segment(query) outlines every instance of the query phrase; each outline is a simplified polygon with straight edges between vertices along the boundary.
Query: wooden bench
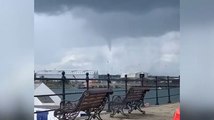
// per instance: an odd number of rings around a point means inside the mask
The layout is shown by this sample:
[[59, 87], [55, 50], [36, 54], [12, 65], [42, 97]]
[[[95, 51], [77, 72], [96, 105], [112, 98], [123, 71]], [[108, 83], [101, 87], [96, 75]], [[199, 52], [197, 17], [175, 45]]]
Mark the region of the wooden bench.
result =
[[128, 113], [131, 113], [132, 111], [137, 109], [138, 110], [144, 114], [145, 114], [145, 111], [141, 110], [141, 107], [145, 106], [144, 105], [144, 97], [147, 91], [148, 91], [150, 90], [145, 88], [139, 87], [131, 87], [128, 91], [128, 93], [124, 96], [126, 97], [118, 96], [114, 96], [113, 95], [112, 100], [110, 104], [112, 105], [110, 105], [112, 113], [111, 112], [110, 117], [113, 117], [116, 113], [120, 113], [125, 116], [126, 116], [128, 115], [124, 113], [124, 109], [128, 107]]
[[74, 120], [78, 115], [80, 111], [84, 111], [87, 113], [88, 119], [86, 120], [90, 120], [93, 118], [97, 118], [98, 120], [102, 120], [100, 116], [101, 111], [103, 110], [107, 101], [108, 96], [111, 94], [113, 94], [113, 91], [110, 89], [89, 89], [91, 90], [86, 90], [82, 95], [80, 99], [76, 101], [62, 101], [60, 104], [60, 108], [54, 111], [54, 116], [58, 118], [60, 120]]

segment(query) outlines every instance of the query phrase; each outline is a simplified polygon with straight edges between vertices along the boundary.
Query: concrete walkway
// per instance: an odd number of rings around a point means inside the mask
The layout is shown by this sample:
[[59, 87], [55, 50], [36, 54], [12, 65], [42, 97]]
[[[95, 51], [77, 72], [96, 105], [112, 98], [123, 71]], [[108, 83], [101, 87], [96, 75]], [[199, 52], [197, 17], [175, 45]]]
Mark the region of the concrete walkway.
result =
[[[128, 117], [126, 117], [120, 114], [116, 114], [114, 117], [114, 118], [109, 117], [109, 113], [104, 113], [100, 116], [104, 119], [102, 120], [172, 120], [174, 113], [176, 109], [179, 105], [179, 103], [175, 103], [171, 104], [162, 105], [154, 106], [150, 106], [146, 108], [142, 109], [146, 111], [146, 114], [144, 115], [139, 112], [140, 111], [134, 110], [131, 115], [130, 113]], [[127, 113], [127, 110], [125, 110], [125, 113]]]

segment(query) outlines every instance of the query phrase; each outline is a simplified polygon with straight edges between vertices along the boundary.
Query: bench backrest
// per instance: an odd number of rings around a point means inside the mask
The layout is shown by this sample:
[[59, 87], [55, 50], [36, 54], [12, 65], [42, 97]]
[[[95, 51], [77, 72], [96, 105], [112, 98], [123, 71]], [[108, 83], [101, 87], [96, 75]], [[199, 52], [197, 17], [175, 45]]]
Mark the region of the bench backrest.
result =
[[110, 89], [89, 89], [91, 90], [86, 90], [82, 95], [78, 104], [77, 111], [83, 111], [91, 109], [95, 109], [106, 103], [107, 97], [114, 92]]
[[124, 102], [128, 102], [142, 100], [143, 99], [145, 95], [148, 90], [148, 89], [141, 87], [131, 87], [126, 95], [125, 100], [124, 98]]

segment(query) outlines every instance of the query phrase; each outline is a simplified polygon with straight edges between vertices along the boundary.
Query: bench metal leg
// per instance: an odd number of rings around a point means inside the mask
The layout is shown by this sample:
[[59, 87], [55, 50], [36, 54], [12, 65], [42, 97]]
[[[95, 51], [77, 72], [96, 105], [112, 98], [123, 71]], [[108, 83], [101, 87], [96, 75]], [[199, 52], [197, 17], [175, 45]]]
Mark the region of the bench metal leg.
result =
[[128, 112], [130, 115], [133, 110], [132, 106], [128, 111]]
[[111, 112], [110, 117], [115, 117], [113, 116], [117, 113], [120, 113], [125, 116], [129, 116], [126, 114], [125, 113], [123, 109], [125, 109], [126, 105], [115, 105], [111, 107], [112, 114]]
[[115, 113], [116, 115], [116, 110], [114, 109], [112, 109], [112, 114], [111, 112], [110, 117], [114, 117]]
[[131, 102], [126, 105], [129, 107], [128, 113], [130, 114], [133, 110], [139, 110], [141, 113], [145, 114], [145, 110], [144, 112], [141, 108], [143, 104], [144, 103], [140, 102], [136, 101], [138, 102]]
[[123, 101], [121, 97], [119, 96], [113, 96], [111, 104], [110, 103], [111, 108], [110, 108], [112, 112], [110, 115], [110, 117], [115, 117], [113, 116], [117, 113], [120, 113], [125, 116], [129, 116], [128, 115], [124, 113], [123, 109], [127, 108], [126, 107], [126, 103], [123, 103]]
[[143, 114], [145, 114], [145, 110], [144, 112], [141, 108], [136, 108]]
[[98, 110], [100, 111], [96, 111], [94, 114], [94, 119], [95, 117], [99, 120], [102, 120], [101, 116], [100, 115], [100, 114], [102, 110]]
[[58, 120], [76, 120], [74, 119], [78, 116], [79, 112], [64, 112], [63, 110], [59, 109], [55, 111], [54, 116], [58, 118]]
[[146, 114], [144, 113], [146, 112], [141, 109], [143, 103], [142, 102], [136, 101], [137, 102], [133, 102], [127, 103], [127, 105], [122, 105], [112, 104], [111, 106], [112, 114], [111, 112], [110, 117], [115, 117], [113, 116], [117, 113], [120, 113], [125, 116], [129, 116], [126, 114], [125, 114], [123, 110], [127, 107], [125, 106], [128, 106], [129, 110], [128, 111], [129, 114], [134, 110], [139, 110], [142, 114]]
[[114, 117], [115, 114], [120, 112], [120, 106], [118, 105], [111, 105], [111, 109], [112, 113], [111, 111], [110, 117]]
[[88, 116], [88, 119], [85, 120], [91, 120], [92, 119], [92, 115]]
[[128, 115], [124, 113], [123, 109], [126, 107], [122, 107], [121, 112], [121, 114], [127, 117]]
[[143, 105], [143, 103], [141, 102], [139, 102], [137, 106], [137, 110], [138, 110], [143, 114], [145, 114], [145, 110], [144, 112], [141, 108]]
[[102, 120], [101, 116], [99, 115], [101, 114], [97, 114], [95, 117], [99, 120]]
[[90, 115], [89, 115], [87, 119], [85, 120], [91, 120], [97, 118], [98, 120], [102, 120], [101, 115], [100, 117], [100, 113], [95, 113]]
[[128, 110], [129, 108], [128, 112], [129, 114], [134, 110], [134, 106], [133, 102], [129, 102], [128, 104], [127, 102]]
[[[98, 120], [102, 120], [101, 116], [100, 115], [105, 106], [105, 102], [106, 103], [104, 100], [103, 105], [96, 109], [89, 110], [88, 119], [85, 120], [89, 120], [97, 118]], [[94, 111], [94, 113], [93, 114], [89, 111]]]
[[99, 113], [98, 116], [97, 116], [99, 120], [103, 120], [102, 119], [100, 115]]

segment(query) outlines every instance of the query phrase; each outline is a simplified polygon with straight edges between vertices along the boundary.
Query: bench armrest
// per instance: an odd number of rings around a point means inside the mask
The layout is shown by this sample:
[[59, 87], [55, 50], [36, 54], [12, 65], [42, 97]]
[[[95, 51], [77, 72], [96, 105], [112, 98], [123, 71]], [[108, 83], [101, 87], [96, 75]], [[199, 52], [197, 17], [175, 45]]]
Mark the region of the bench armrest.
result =
[[125, 97], [125, 95], [115, 95], [112, 97], [112, 101], [116, 100], [114, 99], [119, 99], [123, 100]]
[[71, 109], [69, 110], [75, 109], [78, 103], [79, 99], [77, 100], [71, 101], [65, 100], [60, 102], [60, 109], [65, 109], [63, 110], [67, 109], [65, 110]]
[[67, 100], [62, 100], [60, 103], [60, 104], [64, 102], [78, 102], [80, 100], [78, 99], [76, 100], [71, 101]]
[[58, 117], [58, 120], [66, 120], [64, 119], [69, 120], [67, 119], [71, 120], [69, 119], [74, 120], [76, 118], [79, 113], [79, 111], [76, 111], [76, 108], [79, 100], [72, 101], [64, 100], [65, 101], [61, 101], [60, 104], [60, 108], [59, 108], [54, 111], [54, 115], [57, 119]]
[[122, 103], [125, 97], [125, 95], [114, 95], [112, 98], [111, 104], [112, 103], [113, 104]]

